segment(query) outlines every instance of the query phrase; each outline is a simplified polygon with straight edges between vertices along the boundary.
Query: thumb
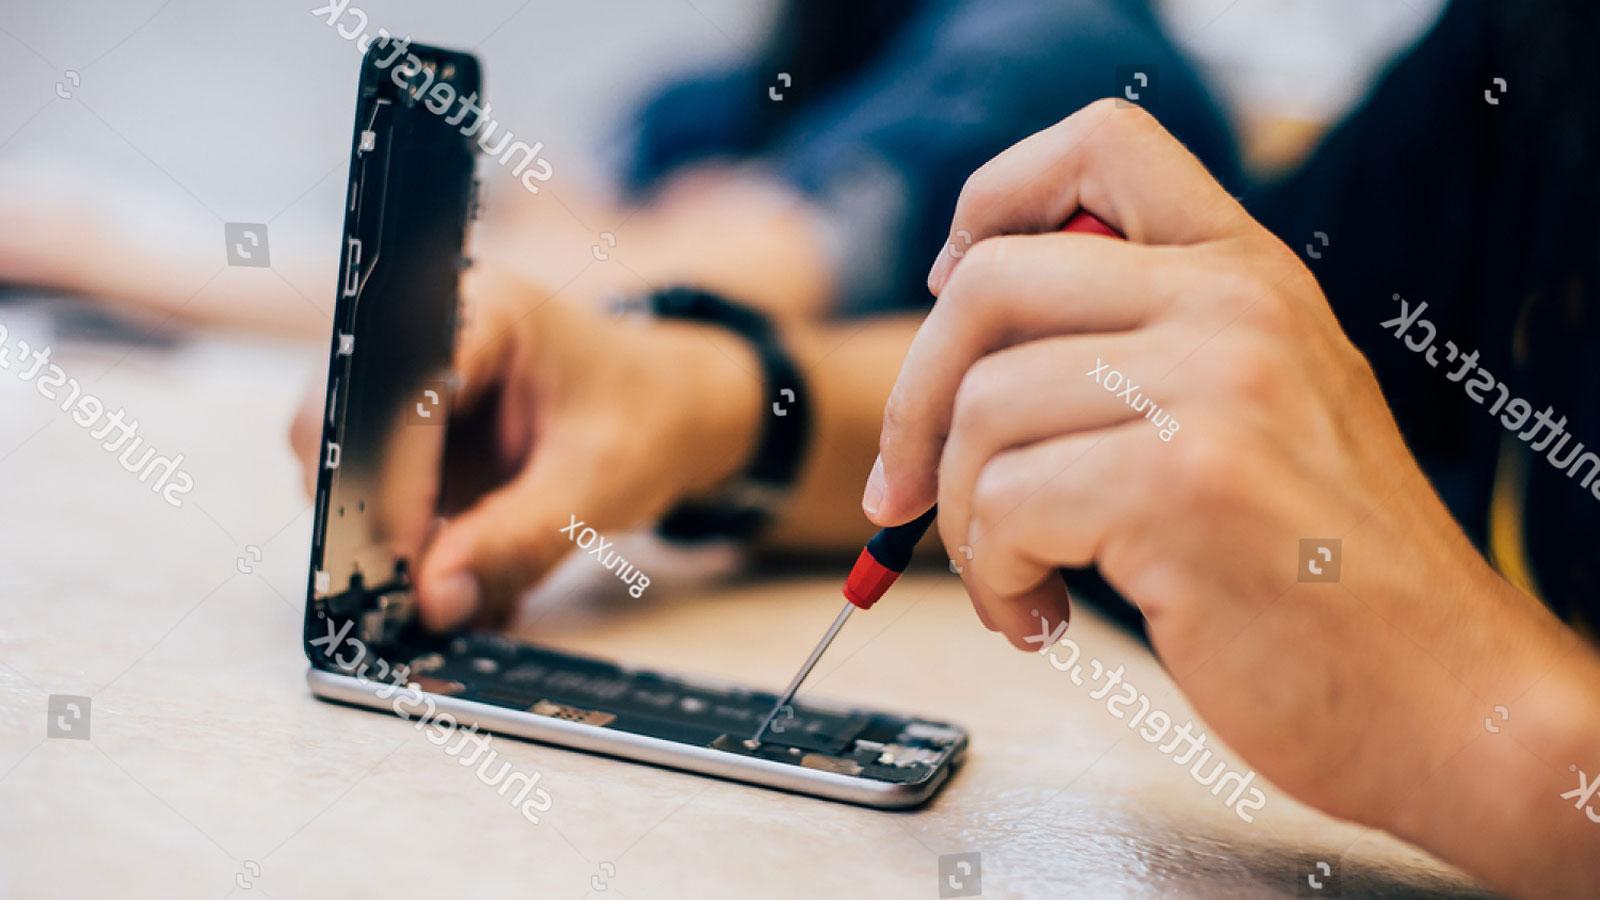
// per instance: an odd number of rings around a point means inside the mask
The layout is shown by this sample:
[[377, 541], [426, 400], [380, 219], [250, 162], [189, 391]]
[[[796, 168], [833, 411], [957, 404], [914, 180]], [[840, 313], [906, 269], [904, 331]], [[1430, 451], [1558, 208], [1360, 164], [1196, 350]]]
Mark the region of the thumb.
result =
[[537, 451], [525, 469], [511, 483], [486, 494], [463, 513], [444, 524], [423, 557], [417, 580], [419, 611], [425, 624], [434, 631], [454, 628], [477, 616], [498, 622], [508, 616], [521, 593], [541, 579], [574, 546], [563, 531], [578, 518], [569, 511], [583, 508], [582, 492], [574, 482], [573, 472], [585, 471], [581, 463]]

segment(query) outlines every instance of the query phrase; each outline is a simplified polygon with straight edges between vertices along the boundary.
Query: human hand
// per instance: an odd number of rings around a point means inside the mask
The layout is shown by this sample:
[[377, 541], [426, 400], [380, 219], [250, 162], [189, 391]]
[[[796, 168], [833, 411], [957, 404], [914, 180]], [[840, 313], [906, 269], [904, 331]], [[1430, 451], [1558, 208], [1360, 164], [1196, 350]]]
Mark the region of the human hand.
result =
[[[1501, 581], [1469, 543], [1408, 452], [1366, 360], [1344, 336], [1313, 276], [1145, 112], [1103, 101], [1014, 146], [974, 174], [963, 191], [947, 244], [928, 280], [938, 300], [909, 351], [886, 409], [879, 453], [862, 505], [879, 526], [907, 521], [938, 501], [940, 534], [983, 620], [1025, 650], [1042, 617], [1060, 623], [1069, 613], [1057, 567], [1092, 564], [1144, 614], [1158, 655], [1197, 710], [1231, 747], [1285, 791], [1335, 814], [1389, 827], [1406, 820], [1398, 805], [1478, 732], [1486, 708], [1522, 695], [1556, 666], [1593, 673], [1593, 661], [1537, 602]], [[1302, 584], [1297, 580], [1300, 540], [1342, 538], [1340, 583]], [[1126, 234], [1128, 242], [1051, 232], [1082, 208]]]
[[[487, 433], [468, 448], [452, 447], [450, 465], [465, 467], [471, 481], [491, 485], [472, 496], [421, 546], [439, 499], [441, 474], [435, 466], [406, 465], [404, 498], [386, 490], [384, 533], [395, 537], [404, 552], [422, 551], [415, 570], [420, 616], [429, 627], [446, 630], [473, 618], [492, 622], [505, 618], [521, 591], [533, 585], [576, 545], [563, 530], [575, 519], [607, 536], [651, 523], [680, 499], [709, 490], [733, 474], [752, 450], [759, 412], [759, 379], [754, 355], [735, 337], [708, 326], [612, 319], [587, 304], [551, 297], [529, 282], [495, 271], [473, 271], [463, 278], [462, 293], [467, 311], [456, 354], [457, 387], [450, 403], [453, 421], [487, 416]], [[320, 390], [297, 418], [290, 437], [314, 481], [322, 400]]]

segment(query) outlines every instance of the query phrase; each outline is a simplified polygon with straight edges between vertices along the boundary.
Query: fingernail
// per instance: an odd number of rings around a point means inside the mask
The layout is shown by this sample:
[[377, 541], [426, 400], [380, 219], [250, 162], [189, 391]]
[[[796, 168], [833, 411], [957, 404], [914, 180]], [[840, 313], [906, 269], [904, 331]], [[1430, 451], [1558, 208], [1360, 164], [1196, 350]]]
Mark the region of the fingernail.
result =
[[942, 289], [950, 266], [954, 262], [949, 252], [948, 244], [941, 249], [934, 262], [927, 277], [927, 285], [931, 294], [938, 295]]
[[884, 473], [883, 462], [880, 455], [876, 460], [866, 482], [862, 503], [863, 510], [870, 517], [876, 516], [883, 502], [886, 491], [886, 481]]
[[434, 628], [448, 628], [460, 624], [473, 614], [479, 606], [481, 593], [476, 579], [471, 573], [464, 572], [448, 577], [427, 593], [423, 607], [424, 614]]

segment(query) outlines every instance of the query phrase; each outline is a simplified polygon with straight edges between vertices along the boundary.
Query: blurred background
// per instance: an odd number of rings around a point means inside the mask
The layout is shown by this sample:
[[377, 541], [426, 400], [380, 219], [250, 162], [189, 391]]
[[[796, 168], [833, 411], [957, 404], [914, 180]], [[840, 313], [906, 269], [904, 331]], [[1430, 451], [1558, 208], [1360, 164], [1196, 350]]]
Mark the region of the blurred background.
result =
[[[69, 369], [110, 401], [149, 390], [187, 394], [214, 388], [235, 399], [241, 427], [223, 428], [181, 409], [145, 414], [141, 429], [152, 444], [184, 450], [199, 486], [180, 526], [222, 541], [225, 562], [255, 543], [240, 523], [258, 515], [285, 525], [280, 565], [263, 575], [292, 606], [301, 590], [305, 501], [283, 439], [298, 391], [318, 380], [333, 302], [358, 51], [355, 9], [366, 16], [367, 28], [474, 52], [483, 59], [493, 117], [524, 141], [539, 142], [556, 175], [539, 197], [530, 198], [505, 174], [480, 163], [490, 213], [525, 212], [570, 253], [563, 257], [529, 244], [525, 254], [540, 277], [557, 284], [586, 263], [607, 224], [574, 199], [621, 194], [639, 111], [674, 84], [781, 54], [780, 4], [747, 0], [575, 3], [505, 0], [449, 5], [385, 0], [314, 8], [306, 2], [9, 2], [0, 16], [0, 248], [0, 305], [11, 332], [88, 360]], [[1163, 0], [1155, 5], [1164, 28], [1192, 57], [1237, 132], [1242, 157], [1255, 175], [1268, 175], [1297, 161], [1325, 128], [1360, 98], [1391, 58], [1435, 21], [1442, 0]], [[22, 380], [0, 380], [0, 466], [13, 473], [42, 473], [65, 463], [47, 437], [73, 428]], [[67, 520], [46, 478], [0, 478], [0, 504], [40, 510], [47, 528], [26, 531], [56, 565], [81, 552], [60, 533]], [[227, 266], [224, 227], [229, 221], [266, 225], [271, 267]], [[119, 535], [122, 551], [148, 565], [166, 556], [167, 544], [143, 548]], [[277, 485], [266, 502], [237, 481], [242, 466]], [[59, 301], [25, 285], [76, 283], [78, 298]], [[888, 3], [883, 9], [958, 9], [958, 3]], [[0, 596], [7, 578], [37, 585], [37, 572], [0, 571]], [[154, 359], [167, 368], [147, 384], [135, 376]], [[841, 4], [839, 22], [852, 29], [851, 4]], [[779, 72], [754, 75], [777, 91]], [[925, 247], [907, 251], [920, 266]]]
[[[85, 205], [83, 228], [116, 223], [116, 211], [139, 216], [139, 229], [221, 228], [217, 221], [267, 222], [284, 315], [304, 315], [304, 297], [326, 310], [331, 299], [358, 50], [304, 2], [36, 2], [7, 0], [0, 19], [0, 172], [0, 234], [25, 230], [41, 204], [66, 195]], [[562, 184], [605, 188], [611, 181], [626, 116], [668, 80], [752, 55], [773, 24], [777, 5], [769, 0], [566, 3], [493, 0], [454, 5], [373, 0], [360, 5], [376, 29], [478, 53], [486, 64], [488, 92], [495, 116], [520, 137], [540, 141]], [[1391, 54], [1414, 39], [1437, 14], [1442, 0], [1161, 0], [1156, 5], [1176, 40], [1192, 52], [1243, 133], [1249, 156], [1271, 166], [1303, 150], [1308, 136], [1352, 105]], [[272, 279], [263, 273], [235, 269], [203, 288], [206, 295], [226, 296], [239, 279]], [[221, 234], [209, 242], [220, 259]]]

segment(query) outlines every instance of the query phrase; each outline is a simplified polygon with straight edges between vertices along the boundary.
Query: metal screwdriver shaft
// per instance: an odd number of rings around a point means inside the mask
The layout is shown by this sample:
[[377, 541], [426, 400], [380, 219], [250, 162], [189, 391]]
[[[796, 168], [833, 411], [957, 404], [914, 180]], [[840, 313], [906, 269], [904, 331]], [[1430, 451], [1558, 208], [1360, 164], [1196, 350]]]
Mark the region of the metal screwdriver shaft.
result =
[[763, 721], [752, 740], [753, 744], [759, 744], [774, 720], [782, 710], [789, 706], [801, 685], [809, 675], [856, 608], [853, 603], [846, 602], [843, 608], [787, 686], [774, 708]]
[[908, 565], [916, 544], [922, 538], [937, 516], [937, 507], [932, 507], [925, 514], [910, 522], [882, 529], [871, 539], [858, 557], [843, 589], [847, 602], [825, 634], [792, 679], [776, 705], [747, 744], [752, 749], [759, 745], [772, 723], [785, 708], [789, 708], [796, 693], [856, 608], [868, 609], [879, 600]]

